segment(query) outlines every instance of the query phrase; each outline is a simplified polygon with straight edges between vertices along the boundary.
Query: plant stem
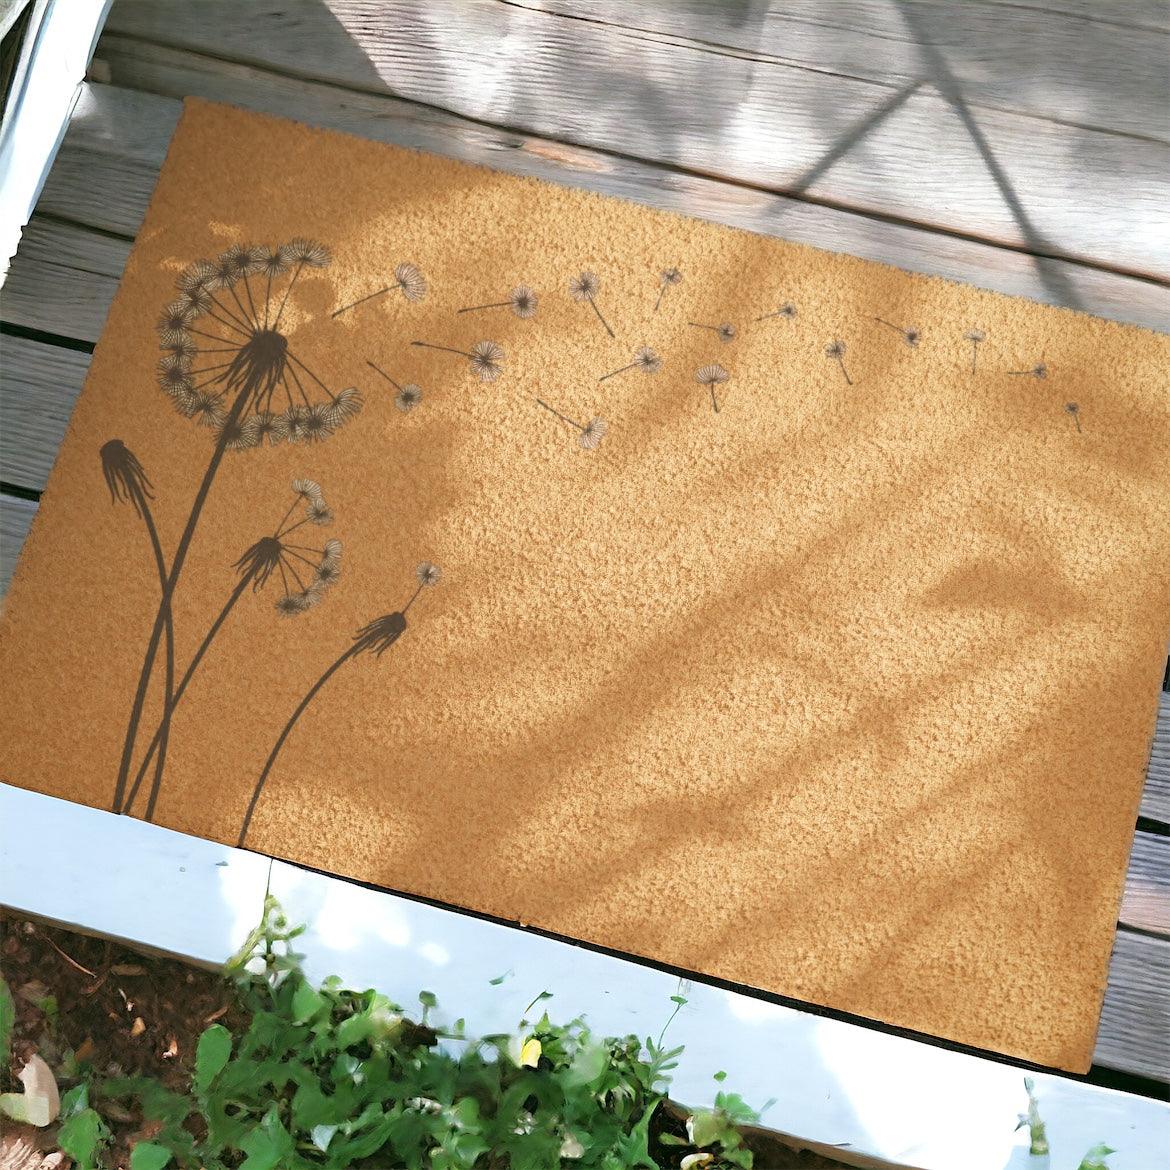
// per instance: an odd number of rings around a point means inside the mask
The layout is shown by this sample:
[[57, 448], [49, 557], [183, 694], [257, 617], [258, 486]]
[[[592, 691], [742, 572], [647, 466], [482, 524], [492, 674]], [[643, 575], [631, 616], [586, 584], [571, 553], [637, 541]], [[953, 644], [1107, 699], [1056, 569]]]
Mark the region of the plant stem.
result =
[[637, 363], [631, 363], [607, 374], [600, 377], [599, 382], [603, 381], [634, 368]]
[[185, 527], [176, 549], [146, 651], [135, 696], [132, 705], [114, 794], [113, 811], [121, 812], [140, 721], [160, 639], [170, 608], [174, 591], [210, 488], [225, 453], [230, 430], [239, 418], [255, 388], [247, 379], [236, 397], [217, 442], [197, 493]]
[[658, 311], [667, 287], [664, 283], [661, 287], [654, 307], [654, 312]]
[[451, 347], [437, 345], [420, 341], [412, 341], [410, 345], [418, 347], [429, 348], [435, 350], [457, 354], [472, 359], [474, 355], [466, 351], [462, 351]]
[[367, 295], [339, 309], [332, 313], [332, 318], [336, 318], [343, 313], [360, 305], [370, 300], [383, 295], [393, 290], [398, 285], [392, 285]]
[[[196, 652], [174, 691], [170, 708], [171, 715], [178, 705], [195, 671], [227, 617], [247, 585], [251, 583], [251, 577], [246, 575], [240, 579], [220, 613], [213, 623]], [[159, 746], [162, 733], [162, 724], [155, 732], [126, 801], [124, 811], [130, 813], [147, 770], [156, 750]]]
[[846, 381], [847, 385], [853, 385], [852, 381], [848, 373], [844, 363], [843, 358], [837, 358], [842, 373]]
[[715, 388], [715, 383], [711, 382], [710, 385], [710, 393], [714, 412], [719, 412], [719, 406], [717, 400]]
[[371, 361], [367, 360], [367, 364], [384, 378], [392, 386], [398, 391], [401, 391], [401, 386], [376, 364]]
[[457, 310], [459, 314], [475, 311], [483, 310], [498, 307], [507, 307], [512, 303], [509, 301], [481, 305], [468, 307]]
[[601, 313], [593, 298], [589, 297], [589, 302], [597, 316], [605, 328], [610, 337], [614, 338], [615, 334]]
[[238, 847], [243, 848], [253, 815], [271, 769], [287, 738], [300, 717], [323, 686], [342, 665], [359, 652], [362, 643], [356, 641], [330, 665], [308, 691], [295, 710], [283, 729], [265, 763], [255, 787], [244, 818], [237, 843]]
[[300, 260], [297, 265], [287, 287], [286, 287], [282, 301], [275, 319], [271, 327], [273, 331], [277, 330], [289, 297], [304, 265], [304, 261]]
[[535, 401], [547, 410], [566, 423], [581, 431], [585, 429], [583, 425], [578, 423], [549, 405], [538, 397]]

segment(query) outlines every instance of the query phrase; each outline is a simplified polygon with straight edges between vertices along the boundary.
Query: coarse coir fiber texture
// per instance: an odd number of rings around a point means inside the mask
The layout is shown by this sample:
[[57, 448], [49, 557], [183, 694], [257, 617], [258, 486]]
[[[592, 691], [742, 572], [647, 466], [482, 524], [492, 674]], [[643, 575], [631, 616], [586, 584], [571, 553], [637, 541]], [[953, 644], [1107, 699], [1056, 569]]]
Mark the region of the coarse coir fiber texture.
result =
[[[0, 649], [6, 692], [1, 774], [12, 784], [145, 816], [187, 832], [235, 843], [253, 806], [245, 844], [258, 850], [714, 976], [1052, 1066], [1083, 1071], [1090, 1060], [1170, 627], [1170, 345], [1164, 336], [632, 205], [195, 101], [184, 114], [10, 591]], [[128, 766], [122, 764], [140, 678], [147, 678]]]

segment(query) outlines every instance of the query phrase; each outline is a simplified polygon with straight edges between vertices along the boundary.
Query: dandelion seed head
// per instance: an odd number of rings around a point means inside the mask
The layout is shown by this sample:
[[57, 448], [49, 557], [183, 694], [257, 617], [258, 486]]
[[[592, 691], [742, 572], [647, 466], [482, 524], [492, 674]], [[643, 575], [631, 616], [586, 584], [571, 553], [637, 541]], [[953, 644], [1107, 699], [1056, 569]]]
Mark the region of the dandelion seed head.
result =
[[737, 335], [737, 329], [733, 324], [724, 322], [717, 327], [717, 334], [722, 342], [726, 343], [732, 341]]
[[405, 384], [395, 396], [394, 402], [397, 409], [403, 412], [408, 413], [416, 407], [422, 398], [422, 390], [415, 384]]
[[185, 373], [190, 373], [191, 357], [170, 349], [159, 361], [156, 368], [160, 376], [165, 372], [179, 371]]
[[223, 424], [225, 420], [225, 413], [219, 400], [218, 396], [207, 390], [192, 391], [191, 406], [189, 416], [196, 419], [199, 425], [218, 430]]
[[427, 587], [432, 587], [440, 581], [442, 574], [440, 568], [432, 562], [424, 561], [416, 567], [416, 578], [420, 586]]
[[163, 361], [157, 366], [157, 382], [161, 389], [169, 395], [192, 390], [194, 385], [192, 377], [186, 368], [181, 364], [173, 364]]
[[306, 478], [297, 478], [292, 481], [291, 489], [295, 496], [306, 501], [313, 501], [323, 499], [322, 489], [316, 481]]
[[676, 267], [671, 267], [661, 270], [659, 278], [660, 284], [664, 287], [677, 285], [683, 281], [683, 273]]
[[280, 275], [288, 269], [290, 260], [286, 244], [276, 248], [263, 250], [263, 255], [259, 271], [270, 280]]
[[652, 348], [644, 346], [635, 351], [634, 362], [640, 371], [648, 375], [656, 374], [662, 368], [662, 360]]
[[333, 431], [329, 418], [331, 407], [325, 403], [316, 403], [303, 408], [299, 417], [298, 441], [306, 443], [315, 443], [324, 441]]
[[1064, 407], [1065, 411], [1071, 415], [1076, 415], [1079, 410], [1079, 405], [1075, 402], [1067, 402]]
[[277, 436], [276, 416], [272, 413], [267, 411], [259, 411], [248, 418], [247, 425], [253, 429], [258, 446], [266, 440], [273, 446], [282, 440], [284, 436]]
[[333, 586], [340, 579], [341, 571], [339, 562], [323, 560], [317, 567], [314, 574], [314, 581], [321, 589], [327, 589]]
[[513, 312], [518, 318], [528, 319], [536, 315], [538, 304], [538, 296], [530, 287], [521, 285], [512, 289], [509, 295], [509, 301]]
[[405, 299], [411, 302], [418, 302], [424, 300], [428, 288], [426, 279], [418, 268], [412, 263], [401, 263], [395, 269], [395, 279], [400, 287]]
[[189, 334], [182, 331], [176, 331], [171, 336], [160, 340], [160, 348], [174, 355], [185, 359], [189, 362], [198, 354], [198, 348]]
[[275, 610], [283, 617], [295, 617], [307, 611], [311, 604], [307, 599], [305, 593], [296, 592], [282, 595], [275, 603]]
[[198, 314], [197, 309], [187, 300], [181, 299], [169, 303], [163, 310], [158, 319], [156, 327], [163, 345], [169, 345], [173, 342], [189, 339], [188, 328], [195, 320]]
[[1034, 377], [1038, 379], [1046, 379], [1048, 375], [1048, 368], [1042, 361], [1032, 368], [1031, 372]]
[[310, 523], [320, 526], [326, 526], [332, 523], [335, 515], [322, 499], [308, 501], [305, 511], [306, 518]]
[[986, 337], [985, 331], [978, 329], [971, 329], [964, 334], [964, 339], [973, 343], [978, 344], [984, 341]]
[[839, 340], [835, 340], [826, 346], [824, 352], [830, 358], [836, 360], [840, 360], [844, 355], [847, 349], [845, 343]]
[[903, 331], [904, 339], [907, 345], [913, 348], [917, 347], [921, 339], [921, 334], [916, 328], [908, 328]]
[[186, 294], [197, 292], [203, 293], [215, 287], [217, 275], [217, 268], [214, 262], [206, 259], [200, 259], [189, 265], [180, 275], [176, 282], [176, 286], [179, 291]]
[[342, 542], [334, 537], [325, 542], [322, 554], [322, 563], [328, 563], [336, 566], [340, 564], [342, 551]]
[[606, 434], [608, 429], [606, 422], [600, 418], [592, 418], [581, 430], [578, 437], [579, 446], [587, 450], [593, 450], [597, 448]]
[[711, 363], [699, 367], [695, 372], [695, 379], [699, 384], [707, 386], [726, 382], [730, 377], [729, 373], [721, 364]]
[[795, 318], [798, 314], [797, 308], [791, 301], [787, 301], [782, 305], [778, 311], [779, 315], [789, 318]]
[[504, 359], [504, 351], [499, 345], [492, 341], [486, 340], [475, 344], [471, 351], [471, 362], [474, 369], [482, 381], [489, 382], [495, 381], [499, 376]]
[[327, 422], [331, 433], [337, 430], [360, 412], [363, 405], [363, 400], [359, 391], [352, 386], [341, 391], [326, 407]]
[[574, 300], [579, 302], [592, 299], [599, 290], [599, 279], [593, 272], [585, 271], [570, 280], [569, 285], [570, 294]]
[[283, 246], [289, 263], [307, 267], [320, 268], [327, 267], [331, 262], [331, 253], [328, 247], [319, 242], [304, 238], [294, 238]]
[[250, 449], [259, 445], [259, 441], [256, 437], [254, 430], [247, 425], [247, 420], [243, 421], [238, 420], [233, 421], [225, 420], [219, 428], [219, 436], [227, 450], [238, 451]]

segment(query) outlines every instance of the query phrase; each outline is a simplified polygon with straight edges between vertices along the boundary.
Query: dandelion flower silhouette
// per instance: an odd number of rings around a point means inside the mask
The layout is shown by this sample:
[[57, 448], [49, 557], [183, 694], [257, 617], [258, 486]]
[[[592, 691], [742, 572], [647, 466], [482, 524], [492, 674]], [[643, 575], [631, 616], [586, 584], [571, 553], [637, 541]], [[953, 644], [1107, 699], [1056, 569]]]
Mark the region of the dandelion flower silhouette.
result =
[[972, 344], [972, 349], [971, 372], [975, 374], [977, 365], [978, 346], [985, 340], [986, 335], [983, 330], [977, 329], [971, 329], [964, 334], [964, 339], [968, 341]]
[[593, 418], [586, 424], [582, 424], [559, 411], [540, 398], [535, 398], [536, 403], [563, 422], [577, 430], [579, 446], [587, 450], [594, 450], [599, 446], [607, 431], [607, 424], [601, 418]]
[[353, 653], [371, 653], [378, 657], [395, 643], [408, 626], [404, 612], [395, 612], [376, 619], [360, 629], [354, 637]]
[[711, 363], [699, 367], [695, 372], [695, 379], [699, 384], [709, 388], [713, 410], [717, 413], [720, 409], [715, 388], [717, 385], [727, 382], [730, 376], [729, 372], [719, 363]]
[[400, 389], [395, 397], [394, 402], [397, 409], [405, 413], [412, 411], [420, 403], [422, 396], [422, 391], [417, 385], [407, 384]]
[[643, 346], [636, 351], [632, 362], [600, 377], [598, 381], [603, 381], [630, 370], [637, 369], [647, 375], [653, 375], [660, 371], [662, 364], [662, 360], [653, 349]]
[[529, 286], [521, 285], [512, 289], [507, 300], [466, 307], [457, 310], [458, 314], [501, 308], [510, 308], [514, 315], [522, 319], [528, 319], [536, 315], [538, 304], [538, 296]]
[[757, 322], [769, 319], [781, 317], [790, 319], [795, 318], [798, 314], [796, 307], [790, 300], [781, 305], [780, 308], [773, 312], [763, 314], [755, 319]]
[[893, 330], [901, 335], [905, 343], [912, 348], [916, 348], [921, 338], [920, 331], [912, 327], [906, 328], [892, 323], [879, 317], [875, 316], [873, 320]]
[[104, 479], [110, 492], [112, 503], [130, 502], [141, 519], [147, 501], [153, 498], [153, 486], [140, 462], [121, 440], [113, 439], [104, 444], [99, 451]]
[[585, 271], [570, 280], [569, 289], [571, 297], [578, 302], [588, 302], [599, 320], [611, 338], [616, 336], [599, 309], [595, 299], [600, 287], [599, 278], [593, 272]]
[[721, 341], [725, 343], [732, 341], [737, 335], [737, 329], [733, 324], [726, 322], [717, 325], [713, 325], [689, 321], [686, 323], [690, 326], [715, 332]]
[[654, 307], [655, 313], [659, 309], [663, 298], [668, 288], [675, 286], [682, 282], [684, 276], [676, 266], [661, 270], [659, 277], [659, 292]]
[[824, 351], [827, 357], [836, 361], [847, 384], [852, 386], [852, 381], [846, 369], [844, 362], [844, 355], [847, 348], [844, 342], [837, 339], [826, 346]]
[[1070, 402], [1065, 404], [1064, 410], [1072, 417], [1076, 425], [1079, 434], [1082, 430], [1079, 415], [1079, 405], [1075, 402]]

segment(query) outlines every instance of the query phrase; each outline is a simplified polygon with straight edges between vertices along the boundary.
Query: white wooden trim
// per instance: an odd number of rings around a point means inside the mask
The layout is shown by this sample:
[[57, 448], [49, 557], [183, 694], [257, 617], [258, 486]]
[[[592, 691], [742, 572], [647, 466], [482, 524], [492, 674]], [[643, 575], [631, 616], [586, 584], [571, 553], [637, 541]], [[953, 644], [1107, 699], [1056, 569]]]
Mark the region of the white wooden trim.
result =
[[[291, 920], [311, 924], [302, 941], [311, 978], [339, 974], [351, 986], [374, 986], [407, 1006], [422, 988], [438, 995], [440, 1019], [464, 1016], [472, 1034], [513, 1030], [526, 1005], [542, 990], [554, 993], [543, 1006], [561, 1020], [583, 1013], [600, 1032], [657, 1036], [680, 989], [679, 979], [653, 968], [304, 870], [265, 857], [0, 784], [0, 903], [205, 963], [220, 963], [235, 950], [258, 918], [266, 887], [280, 899]], [[696, 983], [680, 987], [689, 1002], [671, 1026], [669, 1038], [688, 1047], [671, 1095], [694, 1106], [711, 1102], [716, 1071], [727, 1071], [727, 1084], [756, 1104], [778, 1098], [763, 1120], [772, 1128], [857, 1155], [924, 1170], [1035, 1170], [1023, 1135], [1011, 1129], [1025, 1101], [1019, 1068]], [[1037, 1072], [1037, 1091], [1052, 1145], [1051, 1166], [1071, 1169], [1089, 1146], [1104, 1139], [1117, 1148], [1111, 1170], [1156, 1170], [1170, 1142], [1170, 1105]]]

